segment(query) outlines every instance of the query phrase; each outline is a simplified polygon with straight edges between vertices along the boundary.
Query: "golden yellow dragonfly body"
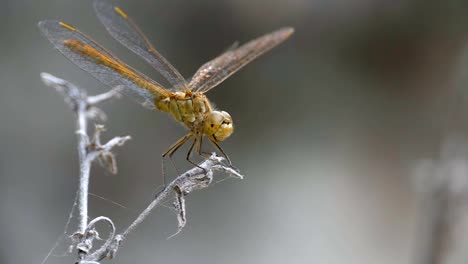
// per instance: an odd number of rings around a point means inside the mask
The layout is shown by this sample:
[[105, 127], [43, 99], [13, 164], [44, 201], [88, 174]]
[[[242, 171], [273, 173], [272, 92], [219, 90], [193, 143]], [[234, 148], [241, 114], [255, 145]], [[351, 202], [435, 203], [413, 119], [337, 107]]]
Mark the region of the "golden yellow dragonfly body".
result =
[[143, 33], [123, 10], [102, 0], [93, 0], [94, 8], [98, 17], [112, 37], [145, 60], [159, 72], [173, 86], [169, 89], [134, 69], [116, 57], [100, 45], [71, 25], [58, 21], [39, 21], [39, 28], [49, 40], [58, 50], [75, 64], [92, 75], [101, 82], [111, 87], [121, 86], [124, 93], [130, 96], [147, 108], [158, 109], [171, 115], [189, 129], [189, 133], [170, 146], [163, 156], [172, 157], [175, 151], [192, 138], [194, 138], [186, 157], [188, 161], [195, 165], [189, 158], [195, 146], [200, 155], [202, 140], [205, 135], [225, 157], [230, 162], [229, 158], [218, 144], [230, 136], [233, 132], [234, 128], [231, 116], [227, 112], [216, 110], [204, 94], [254, 59], [287, 39], [293, 32], [293, 28], [283, 28], [255, 39], [239, 47], [230, 49], [214, 59], [201, 66], [189, 82], [154, 48]]

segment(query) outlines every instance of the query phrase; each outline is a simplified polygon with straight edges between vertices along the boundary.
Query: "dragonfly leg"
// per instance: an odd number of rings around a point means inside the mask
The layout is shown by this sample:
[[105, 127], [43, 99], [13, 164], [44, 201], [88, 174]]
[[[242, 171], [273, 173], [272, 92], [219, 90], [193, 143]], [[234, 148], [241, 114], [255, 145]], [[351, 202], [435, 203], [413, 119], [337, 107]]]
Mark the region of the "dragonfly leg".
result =
[[232, 163], [230, 159], [226, 153], [224, 151], [213, 139], [209, 138], [211, 142], [223, 155], [226, 159], [228, 161], [229, 165], [232, 165]]
[[197, 146], [199, 145], [198, 142], [200, 141], [200, 137], [197, 135], [194, 139], [188, 151], [186, 156], [186, 160], [195, 166], [203, 170], [205, 175], [206, 174], [209, 172], [204, 168], [202, 167], [197, 164], [190, 159], [191, 154], [195, 145], [197, 144]]
[[197, 146], [196, 147], [198, 155], [206, 159], [208, 159], [210, 157], [211, 153], [203, 151], [202, 150], [201, 148], [203, 140], [203, 135], [201, 135], [200, 134], [199, 139], [197, 143]]
[[171, 162], [177, 173], [177, 174], [181, 174], [178, 171], [172, 158], [173, 154], [183, 145], [194, 135], [191, 131], [190, 133], [181, 138], [167, 149], [162, 155], [162, 167], [163, 179], [163, 183], [164, 187], [165, 187], [167, 183], [166, 178], [166, 174], [164, 162], [166, 157], [168, 157]]
[[190, 132], [190, 133], [186, 135], [180, 139], [168, 148], [168, 150], [161, 155], [164, 157], [168, 156], [170, 157], [184, 144], [192, 137], [193, 137], [193, 132]]

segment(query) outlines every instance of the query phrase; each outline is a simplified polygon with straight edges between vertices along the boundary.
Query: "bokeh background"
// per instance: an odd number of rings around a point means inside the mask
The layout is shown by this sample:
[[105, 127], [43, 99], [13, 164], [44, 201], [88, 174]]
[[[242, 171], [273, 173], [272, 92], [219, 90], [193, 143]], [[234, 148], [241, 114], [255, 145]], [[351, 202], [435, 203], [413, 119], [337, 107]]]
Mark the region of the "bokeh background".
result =
[[[247, 66], [208, 94], [210, 99], [233, 116], [237, 131], [222, 146], [246, 177], [242, 180], [229, 179], [188, 197], [188, 221], [182, 233], [171, 239], [166, 239], [177, 230], [176, 216], [171, 209], [161, 207], [129, 237], [112, 263], [466, 263], [467, 245], [463, 239], [464, 197], [459, 195], [456, 208], [431, 189], [433, 171], [442, 166], [437, 175], [450, 177], [452, 165], [461, 180], [466, 174], [463, 143], [467, 134], [468, 42], [468, 2], [459, 0], [436, 1], [396, 0], [269, 0], [206, 0], [202, 1], [164, 0], [120, 0], [115, 2], [133, 18], [159, 50], [188, 78], [205, 62], [222, 52], [235, 41], [243, 42], [283, 26], [296, 27], [296, 33], [286, 42]], [[78, 27], [130, 64], [163, 83], [162, 78], [140, 59], [111, 38], [94, 15], [91, 1], [51, 0], [2, 0], [0, 11], [0, 232], [0, 263], [40, 263], [63, 232], [78, 184], [78, 168], [73, 114], [56, 92], [42, 83], [38, 74], [49, 72], [87, 89], [92, 94], [105, 91], [106, 87], [61, 56], [40, 33], [36, 25], [42, 19], [59, 19]], [[120, 229], [127, 225], [149, 202], [162, 184], [160, 154], [173, 142], [184, 134], [186, 130], [162, 113], [148, 111], [126, 98], [101, 105], [108, 116], [106, 137], [129, 134], [134, 138], [118, 151], [119, 175], [110, 175], [98, 166], [93, 167], [91, 189], [91, 216], [105, 215], [112, 218]], [[75, 254], [64, 256], [67, 244], [64, 240], [46, 263], [74, 263]], [[183, 152], [178, 152], [175, 158], [180, 170], [187, 169]], [[464, 195], [463, 180], [451, 185]], [[67, 234], [75, 230], [73, 221]]]

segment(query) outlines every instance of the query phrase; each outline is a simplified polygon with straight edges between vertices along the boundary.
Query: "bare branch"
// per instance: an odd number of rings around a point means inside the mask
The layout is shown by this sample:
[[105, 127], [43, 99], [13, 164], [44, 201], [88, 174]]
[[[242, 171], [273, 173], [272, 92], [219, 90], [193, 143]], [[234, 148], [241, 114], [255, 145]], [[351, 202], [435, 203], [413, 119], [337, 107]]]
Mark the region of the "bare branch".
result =
[[[88, 222], [88, 204], [89, 182], [91, 165], [94, 160], [102, 154], [108, 157], [111, 155], [111, 149], [115, 146], [120, 146], [131, 137], [119, 137], [112, 139], [107, 143], [102, 146], [96, 143], [90, 149], [90, 140], [87, 134], [87, 126], [88, 118], [94, 115], [89, 112], [90, 109], [96, 109], [95, 104], [109, 99], [118, 95], [118, 89], [114, 89], [106, 93], [92, 97], [88, 97], [86, 92], [69, 82], [47, 73], [41, 73], [41, 78], [45, 84], [54, 88], [64, 97], [65, 101], [77, 115], [77, 120], [76, 124], [77, 128], [79, 160], [80, 166], [80, 181], [78, 194], [79, 220], [79, 229], [78, 233], [82, 235], [78, 244], [83, 246], [78, 247], [79, 253], [79, 257], [82, 261], [88, 252], [84, 250], [86, 248], [85, 244], [94, 239], [92, 232], [87, 232]], [[98, 135], [93, 138], [98, 138], [101, 129], [97, 129]]]
[[113, 258], [122, 242], [126, 237], [130, 233], [149, 216], [151, 212], [167, 198], [170, 194], [174, 193], [176, 198], [175, 203], [176, 210], [178, 211], [178, 221], [179, 219], [178, 231], [173, 236], [180, 233], [186, 222], [185, 213], [185, 197], [191, 192], [205, 188], [209, 186], [213, 179], [213, 174], [219, 171], [227, 173], [241, 179], [243, 178], [238, 169], [232, 166], [227, 164], [226, 160], [222, 157], [218, 157], [214, 152], [209, 158], [199, 165], [201, 167], [195, 167], [177, 177], [165, 187], [136, 219], [128, 226], [126, 230], [116, 236], [113, 242], [109, 247], [107, 251], [99, 256], [95, 259], [88, 259], [86, 260], [99, 261], [105, 258]]
[[93, 96], [89, 96], [87, 99], [87, 103], [90, 105], [95, 105], [104, 101], [115, 98], [121, 98], [121, 96], [120, 92], [122, 91], [122, 87], [120, 86], [118, 86], [114, 88], [108, 91], [108, 92]]
[[[89, 119], [105, 119], [105, 114], [95, 104], [119, 96], [119, 87], [105, 93], [89, 97], [85, 91], [66, 81], [46, 73], [42, 73], [41, 77], [45, 84], [55, 88], [64, 98], [67, 103], [77, 116], [76, 124], [77, 128], [79, 161], [80, 165], [80, 181], [78, 194], [79, 224], [78, 230], [72, 237], [74, 246], [78, 251], [78, 264], [98, 264], [104, 258], [110, 259], [114, 257], [124, 239], [131, 232], [148, 217], [155, 207], [161, 204], [172, 193], [175, 197], [174, 206], [177, 212], [178, 230], [173, 236], [181, 232], [187, 221], [186, 217], [185, 198], [191, 192], [208, 187], [213, 180], [214, 173], [220, 171], [237, 177], [241, 179], [243, 178], [238, 169], [228, 164], [224, 158], [218, 156], [214, 153], [202, 163], [179, 176], [166, 186], [132, 223], [121, 233], [117, 235], [115, 226], [111, 219], [101, 216], [92, 220], [88, 223], [88, 194], [91, 165], [93, 161], [98, 160], [101, 165], [112, 173], [117, 173], [116, 157], [112, 151], [116, 146], [121, 146], [132, 137], [128, 136], [114, 137], [105, 143], [101, 143], [101, 135], [105, 130], [104, 125], [96, 125], [93, 137], [90, 139], [87, 132], [87, 123]], [[92, 253], [93, 242], [100, 237], [95, 227], [98, 222], [105, 222], [109, 225], [111, 230], [104, 244]]]

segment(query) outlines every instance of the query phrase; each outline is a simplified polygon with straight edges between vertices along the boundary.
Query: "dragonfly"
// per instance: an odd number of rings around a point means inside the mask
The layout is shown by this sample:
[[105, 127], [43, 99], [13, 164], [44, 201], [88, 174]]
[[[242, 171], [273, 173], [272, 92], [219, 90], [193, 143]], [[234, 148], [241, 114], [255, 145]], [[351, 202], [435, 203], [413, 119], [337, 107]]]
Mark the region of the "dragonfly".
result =
[[185, 159], [194, 165], [199, 166], [190, 159], [194, 148], [201, 157], [202, 139], [206, 137], [231, 165], [231, 161], [219, 144], [230, 136], [234, 130], [233, 120], [226, 111], [216, 110], [205, 94], [253, 60], [284, 41], [293, 34], [294, 29], [289, 27], [282, 28], [252, 40], [238, 47], [233, 47], [200, 67], [189, 81], [185, 79], [173, 65], [156, 50], [145, 35], [127, 14], [122, 9], [103, 0], [93, 0], [93, 6], [98, 18], [112, 37], [147, 62], [167, 80], [171, 87], [165, 87], [156, 81], [146, 76], [122, 61], [96, 42], [73, 26], [62, 21], [47, 20], [39, 22], [38, 26], [47, 39], [52, 43], [55, 48], [76, 65], [109, 87], [122, 86], [122, 93], [126, 94], [145, 107], [151, 109], [156, 109], [167, 113], [187, 128], [189, 132], [169, 147], [162, 155], [163, 159], [167, 157], [171, 158], [180, 147], [191, 140], [191, 144]]

